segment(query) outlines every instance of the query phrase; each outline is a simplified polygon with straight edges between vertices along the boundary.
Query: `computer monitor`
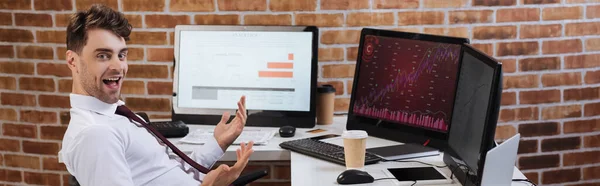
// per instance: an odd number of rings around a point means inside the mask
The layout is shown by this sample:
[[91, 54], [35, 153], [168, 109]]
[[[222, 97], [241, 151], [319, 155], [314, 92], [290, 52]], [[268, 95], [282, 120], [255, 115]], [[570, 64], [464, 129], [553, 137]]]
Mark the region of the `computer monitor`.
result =
[[315, 92], [317, 84], [318, 29], [313, 26], [228, 26], [206, 25], [177, 25], [175, 29], [175, 65], [173, 89], [173, 110], [172, 119], [184, 121], [189, 124], [215, 124], [219, 122], [222, 114], [226, 111], [230, 112], [233, 117], [237, 108], [237, 102], [242, 95], [246, 95], [246, 105], [248, 112], [247, 126], [269, 126], [278, 127], [285, 124], [297, 127], [313, 127], [315, 123]]
[[460, 38], [365, 28], [361, 34], [355, 74], [350, 101], [347, 125], [347, 130], [366, 130], [369, 135], [406, 143], [428, 144], [428, 146], [440, 149], [445, 149], [449, 129], [451, 125], [455, 92], [460, 63], [461, 44], [470, 42], [465, 38]]
[[496, 125], [500, 108], [502, 88], [502, 72], [501, 63], [491, 57], [469, 45], [465, 44], [463, 48], [462, 60], [456, 95], [452, 120], [452, 127], [450, 128], [448, 141], [449, 147], [444, 155], [444, 161], [464, 185], [479, 185], [487, 152], [493, 147]]

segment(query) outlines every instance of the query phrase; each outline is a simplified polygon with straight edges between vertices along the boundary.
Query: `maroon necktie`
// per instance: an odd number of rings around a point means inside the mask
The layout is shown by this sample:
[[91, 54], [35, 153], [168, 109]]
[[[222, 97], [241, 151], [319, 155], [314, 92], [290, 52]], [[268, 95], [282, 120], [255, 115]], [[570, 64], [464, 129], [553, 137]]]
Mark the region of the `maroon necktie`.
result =
[[208, 169], [197, 163], [190, 158], [182, 152], [177, 148], [168, 140], [153, 127], [150, 126], [144, 121], [138, 117], [130, 110], [126, 107], [126, 106], [122, 105], [117, 107], [116, 114], [118, 114], [126, 117], [139, 123], [144, 127], [150, 131], [156, 136], [165, 144], [176, 154], [187, 163], [199, 171], [205, 174], [209, 173], [209, 169]]

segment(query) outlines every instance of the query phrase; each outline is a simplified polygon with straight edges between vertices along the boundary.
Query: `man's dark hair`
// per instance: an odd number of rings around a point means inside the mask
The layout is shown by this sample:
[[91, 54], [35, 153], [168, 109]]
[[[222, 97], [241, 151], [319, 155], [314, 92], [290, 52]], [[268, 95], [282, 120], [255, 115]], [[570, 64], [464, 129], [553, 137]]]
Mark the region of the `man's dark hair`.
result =
[[77, 12], [71, 16], [67, 29], [67, 49], [80, 53], [86, 43], [88, 38], [87, 31], [91, 29], [103, 29], [108, 30], [128, 41], [132, 28], [128, 21], [123, 14], [104, 5], [98, 4], [94, 4], [87, 10]]

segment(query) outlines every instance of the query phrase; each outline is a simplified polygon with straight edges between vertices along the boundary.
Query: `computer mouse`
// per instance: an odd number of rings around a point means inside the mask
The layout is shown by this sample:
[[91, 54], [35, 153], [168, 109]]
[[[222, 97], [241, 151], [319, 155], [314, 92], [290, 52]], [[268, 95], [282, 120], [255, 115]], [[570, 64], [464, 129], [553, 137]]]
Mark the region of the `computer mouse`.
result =
[[289, 126], [282, 126], [281, 128], [280, 126], [279, 133], [280, 137], [293, 137], [295, 134], [295, 129], [296, 131], [295, 127]]
[[343, 172], [338, 176], [337, 181], [340, 184], [355, 184], [370, 183], [374, 182], [374, 178], [371, 175], [364, 171], [354, 169], [350, 169]]

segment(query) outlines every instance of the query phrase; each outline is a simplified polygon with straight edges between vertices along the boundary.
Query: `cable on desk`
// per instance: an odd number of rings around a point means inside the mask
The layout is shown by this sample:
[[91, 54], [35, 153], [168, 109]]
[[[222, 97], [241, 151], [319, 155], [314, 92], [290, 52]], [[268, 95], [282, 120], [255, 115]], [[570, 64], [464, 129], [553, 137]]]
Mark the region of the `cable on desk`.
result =
[[512, 179], [513, 182], [527, 182], [533, 185], [533, 186], [537, 186], [535, 183], [527, 179]]
[[428, 163], [426, 163], [421, 161], [413, 160], [383, 160], [384, 162], [387, 161], [403, 162], [414, 162], [423, 164], [431, 166], [438, 168], [444, 168], [448, 166], [448, 165], [441, 166]]

